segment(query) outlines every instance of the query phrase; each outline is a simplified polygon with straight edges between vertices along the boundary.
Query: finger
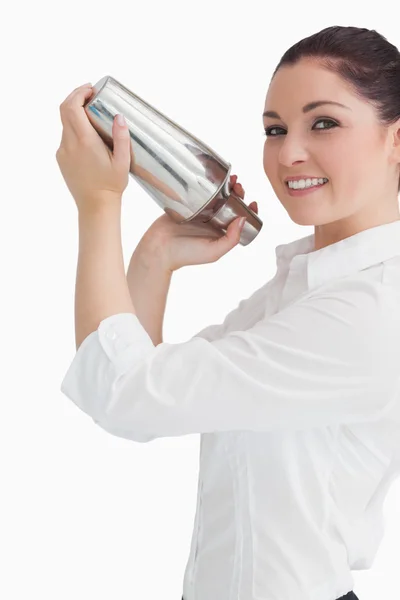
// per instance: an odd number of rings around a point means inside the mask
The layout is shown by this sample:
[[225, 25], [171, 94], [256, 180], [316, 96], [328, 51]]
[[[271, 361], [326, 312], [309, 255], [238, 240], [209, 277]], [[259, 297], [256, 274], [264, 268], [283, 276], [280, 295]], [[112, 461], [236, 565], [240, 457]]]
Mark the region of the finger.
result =
[[247, 206], [256, 213], [258, 213], [258, 205], [256, 201], [254, 201]]
[[84, 88], [88, 88], [92, 89], [92, 86], [90, 82], [89, 83], [83, 84], [83, 85], [76, 88], [68, 95], [62, 104], [63, 104], [69, 101], [78, 91], [83, 89]]
[[125, 120], [121, 123], [118, 117], [123, 115], [116, 115], [113, 124], [113, 157], [116, 164], [124, 169], [129, 169], [131, 156], [130, 155], [131, 146], [129, 129]]
[[63, 136], [67, 138], [71, 135], [73, 135], [81, 139], [93, 135], [93, 128], [83, 108], [86, 102], [91, 96], [93, 93], [93, 88], [86, 84], [74, 90], [64, 101], [60, 106], [60, 112], [62, 124], [65, 129], [63, 132]]
[[93, 90], [92, 85], [88, 83], [74, 89], [66, 98], [62, 103], [60, 106], [62, 107], [66, 105], [72, 100], [76, 97], [76, 95], [80, 93], [85, 90]]
[[240, 183], [236, 183], [233, 187], [233, 191], [241, 198], [243, 199], [245, 194], [245, 192], [243, 188]]
[[233, 185], [234, 184], [237, 182], [237, 175], [231, 175], [230, 177], [230, 181]]

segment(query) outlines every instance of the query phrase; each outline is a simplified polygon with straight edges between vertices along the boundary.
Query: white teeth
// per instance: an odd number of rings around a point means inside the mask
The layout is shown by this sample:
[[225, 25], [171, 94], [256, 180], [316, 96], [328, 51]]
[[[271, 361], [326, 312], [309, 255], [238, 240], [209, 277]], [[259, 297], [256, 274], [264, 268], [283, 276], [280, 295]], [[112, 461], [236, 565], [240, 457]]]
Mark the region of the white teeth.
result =
[[287, 184], [291, 189], [302, 189], [311, 187], [324, 184], [324, 183], [328, 182], [328, 178], [313, 178], [311, 179], [309, 178], [305, 180], [304, 179], [293, 181], [288, 181]]

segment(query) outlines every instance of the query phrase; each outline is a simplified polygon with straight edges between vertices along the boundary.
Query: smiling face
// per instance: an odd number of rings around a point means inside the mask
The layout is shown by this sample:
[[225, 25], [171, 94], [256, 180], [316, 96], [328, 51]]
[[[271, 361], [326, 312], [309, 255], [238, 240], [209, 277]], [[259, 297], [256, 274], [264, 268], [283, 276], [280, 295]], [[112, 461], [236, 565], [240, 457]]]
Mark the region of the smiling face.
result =
[[[280, 67], [271, 82], [266, 98], [264, 110], [276, 114], [263, 117], [264, 127], [268, 133], [264, 147], [263, 162], [264, 170], [275, 193], [292, 220], [299, 225], [315, 225], [315, 249], [343, 239], [365, 229], [400, 218], [398, 202], [398, 183], [400, 155], [398, 130], [400, 126], [383, 127], [378, 121], [375, 110], [366, 100], [358, 98], [339, 76], [325, 69], [315, 61], [303, 59], [294, 65]], [[329, 182], [315, 190], [291, 195], [284, 179], [299, 175], [328, 178]], [[314, 107], [310, 104], [319, 101], [328, 101], [344, 105], [326, 104]]]

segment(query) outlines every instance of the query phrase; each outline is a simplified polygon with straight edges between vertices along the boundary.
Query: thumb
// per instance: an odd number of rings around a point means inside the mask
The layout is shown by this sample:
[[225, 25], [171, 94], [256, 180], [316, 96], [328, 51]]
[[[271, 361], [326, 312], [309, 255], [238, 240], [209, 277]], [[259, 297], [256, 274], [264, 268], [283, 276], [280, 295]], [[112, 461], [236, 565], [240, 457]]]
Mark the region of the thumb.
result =
[[238, 217], [231, 222], [228, 227], [225, 234], [218, 239], [214, 240], [213, 243], [217, 248], [219, 253], [222, 253], [221, 256], [230, 250], [239, 243], [243, 226], [245, 221], [241, 225], [240, 220], [242, 218]]
[[226, 234], [229, 239], [234, 243], [239, 243], [242, 231], [242, 230], [246, 221], [246, 217], [239, 217], [233, 221], [228, 228]]
[[130, 135], [127, 123], [122, 114], [117, 114], [113, 123], [113, 156], [115, 164], [124, 169], [128, 169], [129, 170], [131, 158], [131, 150]]

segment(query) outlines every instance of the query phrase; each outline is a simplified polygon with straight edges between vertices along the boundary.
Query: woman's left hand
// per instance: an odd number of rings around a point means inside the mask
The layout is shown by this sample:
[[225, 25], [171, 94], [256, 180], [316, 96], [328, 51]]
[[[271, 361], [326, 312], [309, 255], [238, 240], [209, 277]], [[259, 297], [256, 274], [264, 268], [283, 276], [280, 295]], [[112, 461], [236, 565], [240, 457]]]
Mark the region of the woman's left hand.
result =
[[63, 128], [60, 146], [56, 153], [56, 158], [64, 179], [75, 201], [79, 211], [87, 211], [96, 210], [105, 206], [120, 204], [123, 193], [128, 184], [131, 158], [131, 147], [129, 130], [126, 123], [121, 127], [115, 118], [113, 124], [112, 132], [114, 151], [108, 148], [89, 120], [83, 107], [93, 93], [93, 89], [90, 84], [85, 84], [72, 92], [60, 106], [60, 111]]

